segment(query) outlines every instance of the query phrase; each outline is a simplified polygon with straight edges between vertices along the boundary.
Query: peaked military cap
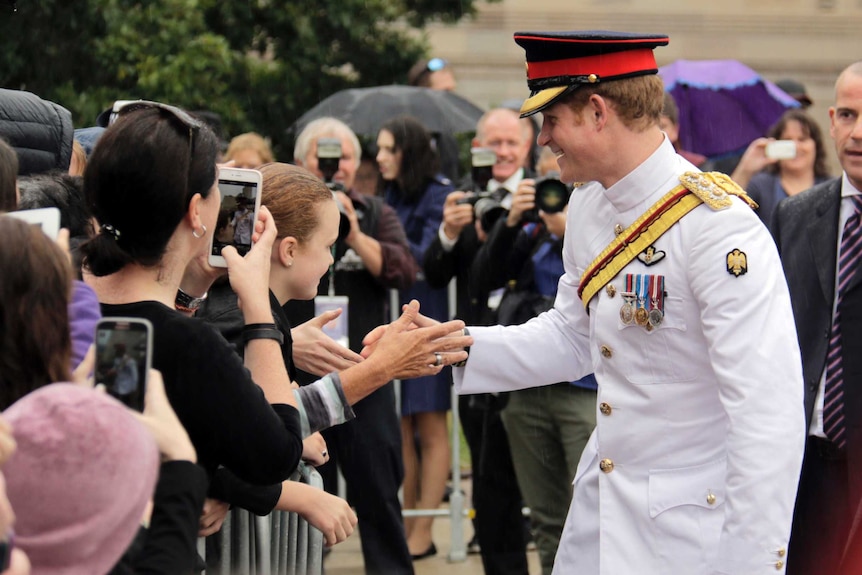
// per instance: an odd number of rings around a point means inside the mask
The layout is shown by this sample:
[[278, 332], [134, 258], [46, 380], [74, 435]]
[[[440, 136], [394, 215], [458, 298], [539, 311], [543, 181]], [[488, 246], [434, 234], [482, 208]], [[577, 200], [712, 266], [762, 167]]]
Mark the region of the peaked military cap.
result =
[[668, 45], [669, 39], [666, 35], [650, 35], [603, 31], [577, 31], [573, 32], [516, 32], [514, 36], [515, 42], [526, 50], [527, 81], [531, 96], [523, 103], [520, 112], [522, 117], [530, 116], [548, 107], [565, 94], [582, 85], [657, 73], [658, 69], [653, 51], [655, 47]]

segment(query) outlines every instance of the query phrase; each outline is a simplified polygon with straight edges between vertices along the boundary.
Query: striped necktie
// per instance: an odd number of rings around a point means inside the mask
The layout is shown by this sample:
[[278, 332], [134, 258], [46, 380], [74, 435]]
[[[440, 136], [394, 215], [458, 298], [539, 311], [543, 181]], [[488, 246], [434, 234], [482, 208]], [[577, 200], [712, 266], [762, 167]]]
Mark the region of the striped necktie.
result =
[[841, 239], [838, 266], [838, 283], [836, 291], [836, 310], [832, 326], [827, 354], [823, 417], [824, 434], [838, 447], [843, 448], [846, 444], [846, 434], [844, 408], [841, 328], [840, 307], [845, 290], [850, 280], [857, 272], [862, 254], [862, 225], [860, 225], [860, 210], [862, 210], [862, 196], [852, 195], [854, 211], [845, 224]]

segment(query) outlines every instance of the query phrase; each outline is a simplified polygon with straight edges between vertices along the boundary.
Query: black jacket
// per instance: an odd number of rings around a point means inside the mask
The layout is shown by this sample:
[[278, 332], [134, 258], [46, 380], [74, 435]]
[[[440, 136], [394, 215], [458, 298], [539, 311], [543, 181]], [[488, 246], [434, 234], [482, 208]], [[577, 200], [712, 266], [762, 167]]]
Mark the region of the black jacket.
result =
[[74, 131], [70, 112], [58, 104], [42, 99], [32, 93], [16, 90], [0, 89], [0, 137], [4, 138], [17, 153], [19, 162], [19, 175], [27, 175], [44, 172], [54, 169], [68, 170], [71, 158]]

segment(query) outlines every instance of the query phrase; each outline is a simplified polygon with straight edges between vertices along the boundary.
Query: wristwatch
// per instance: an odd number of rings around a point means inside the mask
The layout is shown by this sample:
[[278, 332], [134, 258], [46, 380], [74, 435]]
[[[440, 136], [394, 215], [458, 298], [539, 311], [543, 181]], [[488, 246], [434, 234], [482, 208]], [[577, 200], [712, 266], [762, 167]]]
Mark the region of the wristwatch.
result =
[[194, 297], [186, 293], [180, 288], [178, 288], [175, 300], [175, 308], [181, 311], [192, 312], [197, 310], [207, 297], [207, 292], [201, 297]]

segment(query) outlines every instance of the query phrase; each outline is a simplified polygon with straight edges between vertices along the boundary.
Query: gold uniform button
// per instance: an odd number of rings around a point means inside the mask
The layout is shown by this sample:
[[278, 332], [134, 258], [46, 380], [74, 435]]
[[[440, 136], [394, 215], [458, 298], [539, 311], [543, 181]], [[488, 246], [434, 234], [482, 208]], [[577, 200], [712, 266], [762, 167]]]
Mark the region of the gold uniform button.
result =
[[715, 504], [716, 500], [716, 496], [712, 493], [711, 492], [707, 494], [706, 500], [709, 505], [711, 505]]
[[609, 297], [612, 298], [615, 296], [617, 291], [614, 285], [610, 284], [609, 283], [606, 287], [606, 292]]
[[599, 465], [602, 472], [606, 473], [610, 473], [614, 468], [614, 462], [610, 459], [602, 459]]
[[780, 548], [777, 552], [778, 556], [780, 557], [784, 557], [786, 553], [786, 552], [785, 548]]
[[620, 235], [623, 231], [624, 229], [622, 225], [618, 224], [617, 223], [614, 227], [614, 231], [615, 235]]
[[780, 560], [775, 563], [775, 568], [776, 570], [780, 570], [782, 569], [784, 565], [783, 561], [780, 561]]
[[602, 345], [600, 349], [600, 351], [603, 357], [607, 358], [611, 358], [613, 354], [611, 348], [606, 345]]
[[600, 412], [604, 415], [609, 416], [612, 412], [612, 408], [610, 404], [603, 402], [600, 405]]

